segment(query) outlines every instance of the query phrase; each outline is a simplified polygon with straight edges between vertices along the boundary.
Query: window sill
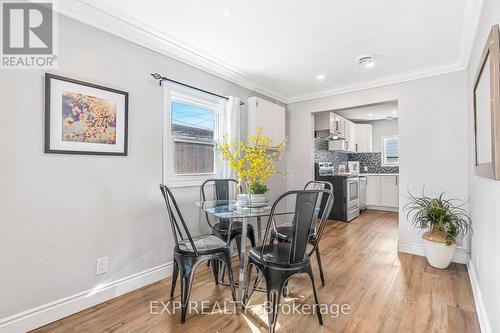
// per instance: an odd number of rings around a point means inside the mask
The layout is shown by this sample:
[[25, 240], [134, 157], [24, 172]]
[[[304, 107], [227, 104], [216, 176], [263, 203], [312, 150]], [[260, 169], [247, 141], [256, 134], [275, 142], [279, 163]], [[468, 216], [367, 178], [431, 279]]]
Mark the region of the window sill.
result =
[[164, 180], [164, 184], [171, 188], [194, 187], [200, 187], [205, 180], [218, 177], [215, 175], [217, 174], [209, 174], [211, 175], [207, 175], [200, 177], [201, 176], [183, 177], [182, 176], [176, 177], [171, 177], [167, 178]]

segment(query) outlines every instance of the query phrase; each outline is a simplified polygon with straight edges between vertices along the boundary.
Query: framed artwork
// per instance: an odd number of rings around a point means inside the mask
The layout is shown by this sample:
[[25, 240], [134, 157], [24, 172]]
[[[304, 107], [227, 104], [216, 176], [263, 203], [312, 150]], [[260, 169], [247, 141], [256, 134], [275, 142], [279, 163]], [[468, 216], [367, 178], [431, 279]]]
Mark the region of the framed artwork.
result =
[[128, 93], [122, 91], [47, 73], [45, 77], [45, 153], [97, 155], [109, 155], [126, 156], [128, 140]]
[[474, 115], [474, 134], [475, 164], [474, 171], [476, 175], [497, 180], [500, 180], [500, 46], [499, 25], [494, 25], [491, 30], [483, 51], [481, 57], [475, 78], [473, 89]]

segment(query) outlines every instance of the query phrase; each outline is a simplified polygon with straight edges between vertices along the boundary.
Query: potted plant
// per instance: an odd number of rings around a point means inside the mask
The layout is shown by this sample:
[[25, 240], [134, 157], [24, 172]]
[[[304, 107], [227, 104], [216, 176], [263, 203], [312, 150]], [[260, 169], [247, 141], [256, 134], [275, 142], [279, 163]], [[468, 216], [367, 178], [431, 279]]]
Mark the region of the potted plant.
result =
[[436, 198], [432, 198], [425, 195], [422, 190], [422, 196], [418, 197], [409, 193], [410, 202], [406, 204], [404, 208], [407, 213], [407, 217], [412, 223], [416, 227], [426, 231], [422, 236], [423, 247], [427, 259], [430, 265], [436, 268], [444, 269], [448, 267], [452, 260], [456, 247], [456, 237], [459, 235], [465, 236], [467, 233], [472, 232], [470, 216], [463, 207], [464, 203], [456, 199], [444, 199], [444, 193], [442, 193]]
[[253, 182], [248, 188], [248, 193], [250, 197], [250, 202], [257, 203], [262, 203], [266, 202], [267, 198], [266, 200], [265, 193], [269, 192], [266, 185], [257, 180], [257, 181]]
[[284, 174], [281, 172], [277, 171], [274, 162], [283, 154], [286, 149], [286, 139], [276, 147], [272, 147], [272, 139], [261, 135], [263, 128], [258, 128], [256, 132], [256, 136], [249, 136], [246, 142], [227, 142], [227, 136], [224, 136], [223, 143], [217, 145], [217, 150], [221, 152], [221, 159], [226, 160], [235, 172], [237, 176], [239, 183], [245, 183], [249, 196], [250, 202], [258, 204], [266, 202], [265, 193], [269, 191], [265, 183], [269, 177], [274, 174]]

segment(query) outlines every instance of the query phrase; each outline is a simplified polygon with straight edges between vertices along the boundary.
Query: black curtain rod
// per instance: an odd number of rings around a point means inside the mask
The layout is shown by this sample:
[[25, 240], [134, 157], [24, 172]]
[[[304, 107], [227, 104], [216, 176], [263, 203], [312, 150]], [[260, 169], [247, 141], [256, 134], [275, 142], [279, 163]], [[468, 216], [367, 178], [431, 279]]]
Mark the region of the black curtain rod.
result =
[[184, 83], [167, 78], [162, 76], [158, 73], [154, 73], [150, 75], [159, 81], [160, 86], [161, 86], [163, 81], [166, 81], [170, 82], [186, 87], [214, 96], [221, 98], [227, 101], [229, 100], [229, 98], [203, 89], [192, 86]]

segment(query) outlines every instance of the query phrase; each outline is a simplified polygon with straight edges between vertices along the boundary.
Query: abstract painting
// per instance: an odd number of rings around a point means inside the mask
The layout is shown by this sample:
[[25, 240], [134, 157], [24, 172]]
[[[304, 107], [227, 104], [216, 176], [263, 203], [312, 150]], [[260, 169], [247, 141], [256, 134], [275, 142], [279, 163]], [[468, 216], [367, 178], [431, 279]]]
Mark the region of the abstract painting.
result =
[[50, 153], [92, 154], [101, 155], [127, 155], [128, 101], [128, 93], [114, 89], [50, 74], [46, 74], [46, 135], [45, 152]]

